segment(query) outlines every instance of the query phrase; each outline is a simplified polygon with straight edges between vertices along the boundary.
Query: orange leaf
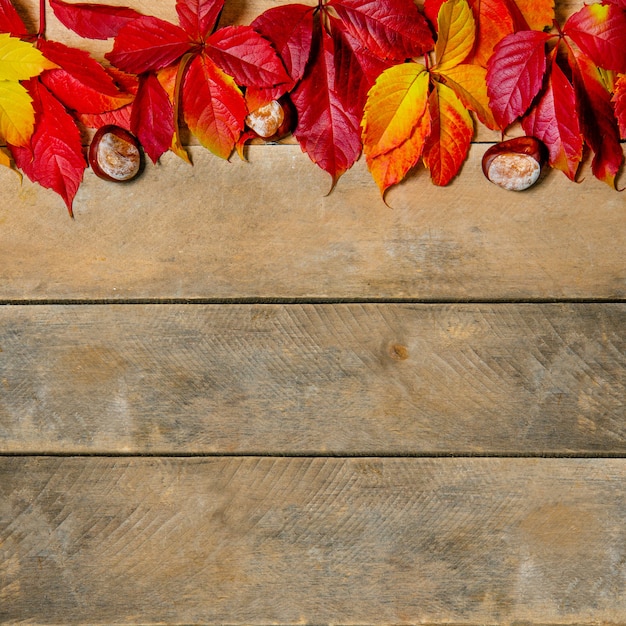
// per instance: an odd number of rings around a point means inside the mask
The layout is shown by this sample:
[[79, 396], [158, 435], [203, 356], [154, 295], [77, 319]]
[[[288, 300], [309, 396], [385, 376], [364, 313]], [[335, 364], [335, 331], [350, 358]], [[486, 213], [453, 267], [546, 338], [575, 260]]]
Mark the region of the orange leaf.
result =
[[407, 174], [418, 162], [422, 154], [426, 138], [431, 131], [431, 119], [427, 108], [412, 133], [402, 144], [384, 154], [374, 157], [366, 157], [366, 161], [371, 174], [383, 195], [388, 188], [402, 181]]
[[431, 172], [431, 177], [434, 183], [441, 186], [447, 185], [458, 172], [468, 153], [473, 133], [473, 122], [467, 110], [451, 88], [436, 82], [436, 88], [432, 92], [429, 98], [429, 107], [432, 120], [432, 129], [425, 146], [424, 153], [424, 162]]
[[407, 63], [394, 66], [384, 71], [379, 77], [369, 93], [362, 122], [362, 134], [365, 154], [371, 158], [381, 155], [401, 145], [410, 135], [419, 122], [426, 109], [429, 80], [429, 73], [423, 65], [416, 63]]

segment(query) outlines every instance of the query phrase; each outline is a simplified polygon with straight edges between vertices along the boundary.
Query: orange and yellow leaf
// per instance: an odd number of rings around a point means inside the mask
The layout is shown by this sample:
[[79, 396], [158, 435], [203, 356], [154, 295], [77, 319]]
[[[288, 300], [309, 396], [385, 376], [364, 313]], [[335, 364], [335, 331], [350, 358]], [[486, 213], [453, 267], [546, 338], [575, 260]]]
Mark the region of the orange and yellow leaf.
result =
[[466, 59], [474, 47], [475, 35], [475, 23], [472, 11], [466, 0], [447, 0], [440, 8], [438, 16], [438, 39], [435, 47], [436, 69], [440, 71], [444, 71], [461, 63]]
[[17, 82], [5, 80], [0, 82], [0, 137], [10, 144], [18, 146], [27, 146], [33, 133], [35, 118], [31, 97], [23, 86]]
[[380, 75], [369, 93], [361, 126], [365, 154], [371, 158], [384, 154], [401, 145], [411, 134], [426, 110], [429, 81], [429, 73], [423, 65], [416, 63], [406, 63], [391, 67]]

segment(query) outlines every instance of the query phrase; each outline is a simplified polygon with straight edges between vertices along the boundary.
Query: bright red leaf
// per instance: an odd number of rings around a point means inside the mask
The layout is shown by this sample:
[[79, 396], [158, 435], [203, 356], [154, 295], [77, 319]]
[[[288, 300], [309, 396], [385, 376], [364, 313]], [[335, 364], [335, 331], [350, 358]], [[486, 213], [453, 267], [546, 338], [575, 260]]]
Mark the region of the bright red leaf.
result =
[[79, 131], [74, 120], [56, 98], [36, 79], [32, 79], [26, 83], [36, 111], [36, 127], [29, 147], [23, 148], [11, 147], [11, 151], [17, 166], [34, 182], [53, 190], [63, 198], [72, 216], [72, 203], [81, 182], [86, 165]]
[[200, 42], [209, 36], [216, 24], [224, 5], [224, 0], [176, 0], [176, 10], [181, 28], [193, 39]]
[[115, 37], [122, 28], [131, 21], [142, 15], [131, 8], [89, 3], [69, 3], [62, 0], [48, 0], [51, 8], [59, 21], [67, 28], [75, 32], [82, 37], [99, 40]]
[[28, 36], [28, 31], [21, 18], [10, 0], [0, 0], [0, 32], [10, 34], [14, 37], [22, 38]]

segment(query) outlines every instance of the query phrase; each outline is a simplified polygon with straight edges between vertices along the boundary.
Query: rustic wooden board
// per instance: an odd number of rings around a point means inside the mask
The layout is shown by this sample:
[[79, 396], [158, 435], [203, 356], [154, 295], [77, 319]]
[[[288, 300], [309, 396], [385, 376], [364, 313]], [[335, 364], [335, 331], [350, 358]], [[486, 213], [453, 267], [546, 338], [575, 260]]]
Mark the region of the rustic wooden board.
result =
[[324, 305], [192, 305], [0, 306], [0, 451], [37, 453], [370, 454], [623, 454], [626, 450], [626, 305]]
[[127, 186], [103, 182], [88, 173], [75, 202], [76, 219], [72, 222], [58, 196], [26, 181], [21, 188], [17, 177], [7, 170], [0, 173], [6, 200], [0, 207], [0, 300], [183, 298], [412, 298], [428, 300], [566, 298], [622, 298], [626, 293], [626, 261], [619, 251], [626, 249], [625, 196], [590, 177], [577, 186], [559, 172], [552, 172], [540, 186], [523, 193], [508, 192], [491, 185], [479, 171], [484, 145], [475, 145], [460, 177], [448, 189], [433, 186], [424, 172], [389, 193], [386, 207], [362, 161], [346, 174], [328, 197], [329, 179], [295, 146], [255, 146], [249, 163], [222, 161], [201, 148], [192, 148], [195, 168], [170, 155], [157, 167], [149, 167], [143, 179]]
[[119, 623], [299, 624], [480, 623], [623, 623], [626, 619], [626, 485], [625, 460], [489, 459], [396, 459], [222, 458], [218, 459], [22, 458], [0, 458], [0, 621], [36, 624]]

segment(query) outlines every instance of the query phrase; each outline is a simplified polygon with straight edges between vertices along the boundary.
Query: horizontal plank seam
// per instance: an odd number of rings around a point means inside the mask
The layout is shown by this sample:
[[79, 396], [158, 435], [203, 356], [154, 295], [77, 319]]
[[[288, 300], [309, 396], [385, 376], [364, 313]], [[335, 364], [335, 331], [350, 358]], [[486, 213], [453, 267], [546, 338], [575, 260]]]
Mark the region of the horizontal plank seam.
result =
[[300, 453], [254, 452], [223, 453], [215, 452], [201, 452], [197, 453], [181, 452], [144, 452], [140, 453], [126, 452], [53, 452], [21, 451], [16, 452], [0, 451], [0, 458], [147, 458], [201, 459], [206, 458], [259, 458], [282, 459], [324, 458], [331, 459], [483, 459], [620, 459], [626, 460], [626, 452], [561, 453], [542, 452], [538, 453], [527, 452], [477, 453], [428, 452], [412, 453], [391, 453], [387, 452], [375, 453], [370, 452], [358, 453], [324, 453], [304, 452]]
[[373, 304], [493, 304], [500, 305], [527, 304], [626, 304], [626, 297], [618, 298], [562, 298], [558, 297], [550, 298], [370, 298], [298, 297], [294, 298], [272, 297], [243, 297], [241, 298], [172, 298], [80, 299], [0, 299], [0, 306], [49, 306], [68, 305], [77, 306], [122, 305], [262, 305], [270, 305]]

